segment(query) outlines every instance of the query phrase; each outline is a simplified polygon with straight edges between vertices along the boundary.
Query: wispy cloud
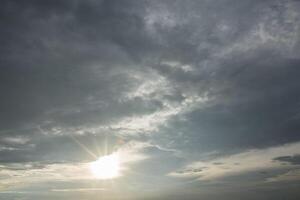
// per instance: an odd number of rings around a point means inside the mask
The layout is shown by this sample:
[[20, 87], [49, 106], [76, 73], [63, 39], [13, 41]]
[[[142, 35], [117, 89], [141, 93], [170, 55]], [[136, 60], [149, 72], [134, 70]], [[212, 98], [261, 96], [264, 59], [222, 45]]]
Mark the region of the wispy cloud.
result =
[[52, 192], [84, 192], [99, 191], [105, 191], [108, 189], [106, 188], [67, 188], [63, 189], [51, 189]]
[[280, 162], [273, 161], [275, 157], [286, 156], [297, 154], [300, 150], [300, 142], [291, 144], [263, 149], [254, 149], [244, 152], [227, 156], [214, 159], [206, 161], [200, 161], [189, 164], [187, 166], [180, 170], [169, 173], [170, 176], [186, 178], [197, 178], [200, 180], [217, 180], [225, 177], [239, 175], [245, 173], [264, 170], [283, 169], [288, 169], [292, 166], [290, 164], [284, 165]]

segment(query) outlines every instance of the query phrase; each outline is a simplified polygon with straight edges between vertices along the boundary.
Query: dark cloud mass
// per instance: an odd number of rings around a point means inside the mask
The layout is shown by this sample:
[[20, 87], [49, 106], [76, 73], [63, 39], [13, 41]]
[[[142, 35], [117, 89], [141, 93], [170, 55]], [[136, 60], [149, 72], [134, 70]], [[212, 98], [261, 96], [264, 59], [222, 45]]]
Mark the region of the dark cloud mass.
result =
[[283, 156], [274, 158], [273, 160], [283, 162], [287, 162], [295, 165], [299, 165], [300, 163], [300, 155], [295, 155], [291, 156]]
[[[74, 191], [83, 193], [78, 198], [94, 199], [92, 194], [98, 193], [108, 199], [172, 199], [179, 199], [183, 196], [188, 199], [239, 199], [246, 196], [250, 199], [299, 199], [300, 193], [295, 188], [299, 187], [300, 173], [299, 163], [300, 144], [300, 2], [295, 0], [270, 0], [262, 1], [244, 0], [204, 1], [190, 0], [183, 1], [171, 0], [152, 1], [148, 0], [42, 0], [2, 0], [0, 6], [0, 199], [35, 199], [74, 198]], [[116, 180], [115, 188], [93, 180], [80, 171], [84, 165], [99, 156], [111, 153], [116, 151], [124, 156], [124, 175]], [[122, 188], [119, 195], [111, 195], [117, 187]]]

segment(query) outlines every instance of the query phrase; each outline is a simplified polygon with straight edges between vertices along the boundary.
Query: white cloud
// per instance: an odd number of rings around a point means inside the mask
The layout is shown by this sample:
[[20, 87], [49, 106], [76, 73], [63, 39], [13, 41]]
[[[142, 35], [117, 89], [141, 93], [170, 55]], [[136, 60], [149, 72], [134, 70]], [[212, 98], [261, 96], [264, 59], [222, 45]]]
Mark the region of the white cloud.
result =
[[10, 144], [20, 144], [18, 145], [26, 144], [29, 140], [30, 139], [22, 136], [17, 136], [15, 137], [6, 137], [1, 140], [3, 141]]
[[194, 162], [188, 165], [182, 169], [169, 174], [170, 176], [187, 178], [185, 177], [194, 177], [200, 180], [214, 180], [219, 179], [225, 177], [232, 176], [254, 171], [272, 169], [287, 169], [291, 167], [290, 165], [282, 165], [282, 163], [272, 160], [277, 157], [296, 154], [300, 152], [300, 142], [291, 144], [280, 146], [263, 149], [254, 149], [244, 152], [236, 154], [207, 161], [202, 161]]
[[133, 141], [130, 142], [124, 145], [119, 149], [118, 148], [117, 152], [120, 158], [121, 165], [125, 168], [127, 167], [125, 166], [131, 163], [136, 162], [147, 159], [149, 157], [141, 152], [143, 149], [151, 146], [149, 143]]

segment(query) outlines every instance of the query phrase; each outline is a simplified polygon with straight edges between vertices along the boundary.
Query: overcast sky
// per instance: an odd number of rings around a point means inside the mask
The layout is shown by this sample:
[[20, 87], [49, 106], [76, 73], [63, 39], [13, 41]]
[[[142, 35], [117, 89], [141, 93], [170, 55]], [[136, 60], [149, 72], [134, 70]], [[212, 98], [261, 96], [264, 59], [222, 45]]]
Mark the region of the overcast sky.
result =
[[[169, 200], [173, 199], [202, 200], [265, 200], [300, 199], [300, 1], [293, 0], [125, 0], [2, 0], [0, 6], [0, 200], [43, 200], [64, 199], [69, 200], [124, 199]], [[89, 163], [102, 156], [115, 152], [119, 153], [122, 170], [120, 176], [110, 180], [97, 180], [89, 170]]]

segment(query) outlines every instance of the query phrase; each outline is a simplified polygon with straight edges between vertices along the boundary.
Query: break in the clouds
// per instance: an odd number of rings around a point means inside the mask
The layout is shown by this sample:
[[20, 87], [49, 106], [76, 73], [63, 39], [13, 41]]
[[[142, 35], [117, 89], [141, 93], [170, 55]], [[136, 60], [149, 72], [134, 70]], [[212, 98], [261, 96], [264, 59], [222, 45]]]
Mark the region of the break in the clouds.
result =
[[[0, 5], [0, 199], [16, 199], [93, 198], [98, 195], [108, 199], [180, 199], [184, 197], [190, 199], [239, 199], [246, 196], [250, 199], [296, 199], [300, 197], [299, 188], [300, 114], [300, 2], [295, 0], [277, 0], [255, 1], [251, 0], [195, 1], [99, 0], [27, 1], [3, 0]], [[88, 169], [89, 163], [100, 157], [115, 152], [119, 153], [122, 170], [119, 177], [109, 182], [95, 179]]]

